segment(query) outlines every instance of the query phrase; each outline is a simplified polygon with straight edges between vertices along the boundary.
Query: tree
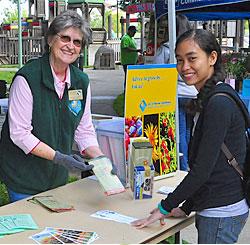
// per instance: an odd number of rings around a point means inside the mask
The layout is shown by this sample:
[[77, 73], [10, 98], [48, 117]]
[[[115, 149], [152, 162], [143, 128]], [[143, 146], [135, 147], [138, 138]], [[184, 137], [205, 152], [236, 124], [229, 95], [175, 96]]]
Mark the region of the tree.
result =
[[[18, 0], [10, 0], [12, 3], [17, 4], [18, 2]], [[20, 0], [20, 3], [22, 3], [26, 2], [26, 0]]]
[[[101, 28], [102, 26], [102, 16], [96, 12], [92, 12], [90, 18], [90, 27], [93, 28]], [[111, 10], [106, 10], [105, 13], [105, 29], [108, 30], [108, 17], [111, 13], [112, 17], [112, 26], [113, 32], [117, 33], [117, 14], [112, 12]], [[121, 15], [119, 12], [118, 19], [120, 19]]]
[[[18, 19], [18, 10], [16, 9], [9, 9], [5, 8], [4, 11], [5, 18], [4, 16], [3, 21], [3, 23], [9, 23], [16, 22]], [[27, 11], [23, 10], [22, 12], [22, 16], [25, 17], [27, 17]]]
[[137, 4], [143, 2], [140, 0], [119, 0], [118, 3], [119, 1], [119, 5], [122, 10], [125, 10], [128, 5]]

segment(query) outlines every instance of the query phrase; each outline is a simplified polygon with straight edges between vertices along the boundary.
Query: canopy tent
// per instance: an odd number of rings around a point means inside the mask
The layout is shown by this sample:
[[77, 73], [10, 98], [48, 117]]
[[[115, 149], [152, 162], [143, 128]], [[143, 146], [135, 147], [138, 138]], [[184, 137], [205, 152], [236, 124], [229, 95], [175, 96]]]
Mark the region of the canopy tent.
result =
[[246, 13], [238, 12], [191, 12], [193, 13], [186, 12], [188, 13], [184, 13], [190, 21], [200, 21], [219, 20], [237, 20], [246, 19], [250, 19], [250, 12], [244, 12]]
[[[176, 12], [180, 12], [185, 14], [190, 20], [223, 20], [221, 19], [227, 20], [246, 19], [250, 19], [250, 0], [194, 0], [190, 1], [176, 0], [175, 8]], [[158, 19], [162, 16], [168, 13], [168, 5], [166, 0], [155, 0], [155, 5], [156, 19]]]
[[[229, 20], [246, 19], [250, 19], [250, 0], [174, 0], [176, 13], [181, 13], [186, 15], [189, 20]], [[175, 13], [169, 9], [172, 6], [169, 6], [171, 2], [170, 0], [155, 0], [155, 11], [156, 19], [157, 21], [160, 17], [169, 13], [168, 17], [169, 23], [174, 23], [175, 25]], [[169, 30], [169, 40], [175, 43], [175, 37], [172, 33], [173, 28], [171, 28], [171, 24]], [[172, 48], [169, 56], [174, 58], [174, 54]]]

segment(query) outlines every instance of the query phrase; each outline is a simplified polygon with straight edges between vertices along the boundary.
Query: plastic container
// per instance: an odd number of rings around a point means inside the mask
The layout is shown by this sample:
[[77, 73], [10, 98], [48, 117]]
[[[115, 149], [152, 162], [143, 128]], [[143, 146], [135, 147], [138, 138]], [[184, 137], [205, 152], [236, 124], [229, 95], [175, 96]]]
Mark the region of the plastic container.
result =
[[0, 114], [6, 114], [8, 109], [8, 98], [1, 98], [0, 101]]
[[95, 127], [98, 141], [100, 147], [103, 152], [112, 162], [116, 166], [117, 170], [117, 175], [125, 187], [127, 183], [127, 167], [125, 162], [124, 139], [124, 118], [114, 117], [110, 119], [93, 119], [93, 123]]
[[250, 79], [248, 78], [249, 79], [244, 79], [243, 81], [242, 92], [242, 96], [246, 97], [250, 97]]

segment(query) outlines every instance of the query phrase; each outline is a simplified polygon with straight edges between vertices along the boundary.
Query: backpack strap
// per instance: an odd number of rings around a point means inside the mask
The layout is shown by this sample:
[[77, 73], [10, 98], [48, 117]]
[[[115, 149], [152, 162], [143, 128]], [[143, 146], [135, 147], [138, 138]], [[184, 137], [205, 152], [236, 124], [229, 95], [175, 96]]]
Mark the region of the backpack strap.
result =
[[[243, 179], [243, 173], [242, 169], [237, 161], [228, 148], [224, 142], [223, 142], [221, 146], [221, 149], [222, 151], [225, 155], [229, 164], [230, 165], [235, 168], [235, 169], [239, 174], [242, 179]], [[219, 96], [224, 96], [228, 98], [234, 102], [236, 105], [237, 103], [235, 101], [229, 94], [225, 93], [217, 93], [210, 97]]]
[[231, 153], [227, 146], [226, 146], [224, 142], [223, 141], [221, 148], [222, 151], [225, 155], [227, 159], [227, 161], [229, 164], [230, 165], [235, 168], [235, 169], [239, 174], [242, 179], [243, 177], [243, 172], [239, 164], [235, 158]]

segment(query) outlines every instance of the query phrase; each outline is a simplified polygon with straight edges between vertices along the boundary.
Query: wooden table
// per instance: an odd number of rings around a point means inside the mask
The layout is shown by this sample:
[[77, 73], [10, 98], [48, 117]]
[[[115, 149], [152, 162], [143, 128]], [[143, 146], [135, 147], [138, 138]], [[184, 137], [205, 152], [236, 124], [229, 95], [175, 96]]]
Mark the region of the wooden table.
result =
[[74, 205], [75, 210], [63, 213], [53, 213], [38, 205], [27, 201], [26, 199], [4, 206], [0, 207], [0, 215], [6, 215], [26, 213], [30, 213], [39, 227], [39, 230], [33, 230], [5, 236], [0, 239], [0, 243], [26, 243], [36, 243], [27, 237], [41, 231], [46, 227], [60, 227], [65, 228], [80, 229], [88, 231], [96, 231], [100, 238], [94, 242], [97, 243], [108, 244], [113, 243], [120, 244], [157, 243], [174, 234], [180, 231], [194, 222], [194, 215], [184, 218], [170, 218], [166, 219], [166, 225], [162, 226], [157, 222], [145, 228], [139, 230], [127, 224], [118, 223], [113, 221], [99, 219], [90, 217], [91, 214], [103, 209], [115, 211], [125, 215], [140, 218], [146, 217], [152, 209], [156, 207], [159, 201], [164, 198], [164, 195], [155, 192], [162, 186], [175, 186], [185, 177], [185, 172], [177, 171], [175, 176], [156, 181], [154, 183], [154, 194], [152, 199], [140, 200], [133, 200], [131, 191], [127, 188], [126, 192], [111, 196], [105, 196], [101, 187], [97, 181], [86, 178], [64, 186], [42, 193], [42, 195], [53, 195], [57, 200]]

